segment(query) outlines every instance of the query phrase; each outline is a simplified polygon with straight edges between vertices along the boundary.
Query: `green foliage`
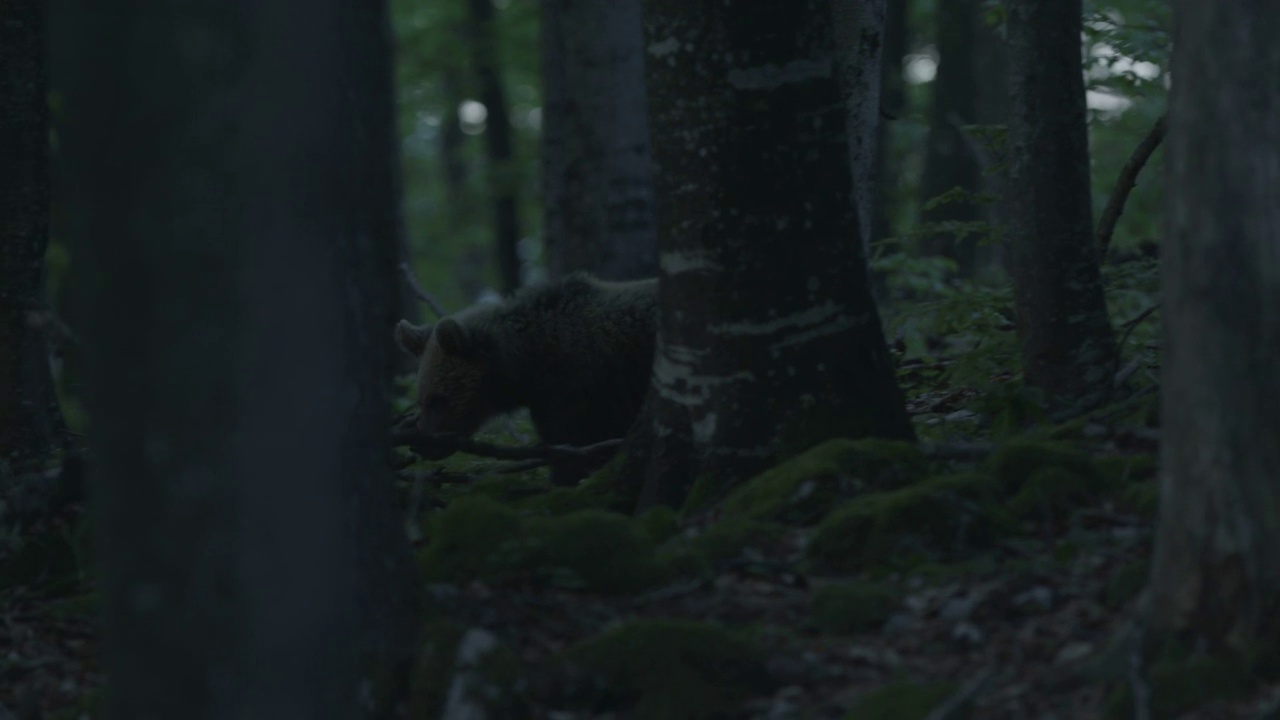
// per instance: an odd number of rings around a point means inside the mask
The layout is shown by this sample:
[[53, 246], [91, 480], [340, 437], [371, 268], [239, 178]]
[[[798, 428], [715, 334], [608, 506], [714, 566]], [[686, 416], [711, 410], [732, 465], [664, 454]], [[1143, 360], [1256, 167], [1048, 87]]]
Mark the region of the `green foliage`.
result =
[[598, 510], [581, 510], [558, 516], [526, 516], [515, 509], [478, 496], [457, 499], [430, 521], [429, 543], [422, 556], [423, 573], [430, 580], [460, 582], [479, 580], [496, 582], [533, 581], [549, 585], [605, 594], [625, 593], [639, 590], [662, 578], [652, 540], [643, 526], [629, 516]]
[[846, 581], [826, 584], [819, 587], [815, 592], [811, 602], [809, 624], [823, 632], [839, 634], [865, 632], [881, 628], [899, 602], [899, 595], [892, 587], [882, 583], [867, 581]]
[[858, 698], [845, 716], [846, 720], [923, 720], [931, 711], [954, 693], [958, 689], [953, 683], [920, 683], [900, 681], [865, 693]]
[[908, 567], [940, 557], [949, 559], [987, 544], [1001, 521], [987, 504], [993, 496], [991, 479], [975, 472], [936, 478], [894, 491], [868, 493], [845, 503], [830, 513], [818, 526], [806, 549], [807, 557], [819, 567], [836, 571], [862, 571], [875, 566]]
[[731, 492], [721, 506], [722, 516], [804, 523], [816, 521], [838, 499], [870, 487], [882, 489], [904, 486], [924, 476], [928, 464], [914, 443], [868, 438], [859, 440], [834, 439], [821, 444], [753, 478]]
[[638, 720], [697, 720], [720, 716], [739, 707], [743, 701], [768, 689], [772, 683], [757, 649], [740, 635], [716, 625], [678, 620], [634, 620], [568, 648], [561, 657], [565, 663], [596, 681], [598, 694], [590, 699], [593, 710], [617, 709]]

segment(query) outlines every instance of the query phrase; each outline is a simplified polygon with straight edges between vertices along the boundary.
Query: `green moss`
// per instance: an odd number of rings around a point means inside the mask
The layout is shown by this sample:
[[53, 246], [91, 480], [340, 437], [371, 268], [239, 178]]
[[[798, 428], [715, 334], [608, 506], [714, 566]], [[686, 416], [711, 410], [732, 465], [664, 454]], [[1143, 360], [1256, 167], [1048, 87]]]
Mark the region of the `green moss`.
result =
[[1133, 455], [1109, 455], [1095, 458], [1094, 462], [1107, 484], [1117, 487], [1125, 486], [1136, 481], [1144, 481], [1154, 477], [1158, 469], [1158, 459], [1152, 454], [1135, 454]]
[[1118, 503], [1120, 507], [1136, 514], [1149, 518], [1154, 518], [1158, 509], [1159, 495], [1159, 484], [1155, 480], [1131, 484], [1120, 493]]
[[858, 698], [845, 716], [846, 720], [922, 720], [937, 706], [943, 702], [957, 690], [953, 683], [920, 683], [901, 681], [865, 693]]
[[[1151, 704], [1151, 719], [1156, 720], [1172, 719], [1187, 711], [1202, 707], [1213, 701], [1229, 701], [1241, 699], [1257, 686], [1257, 682], [1244, 661], [1234, 657], [1202, 654], [1183, 658], [1165, 657], [1152, 664], [1148, 673]], [[1133, 702], [1129, 683], [1121, 683], [1109, 696], [1105, 711], [1106, 718], [1132, 718]]]
[[1033, 516], [1051, 519], [1078, 508], [1094, 500], [1098, 489], [1097, 485], [1065, 468], [1057, 466], [1043, 466], [1034, 470], [1007, 505], [1014, 517], [1022, 518]]
[[[525, 667], [514, 651], [483, 630], [477, 630], [478, 635], [468, 637], [467, 628], [453, 621], [441, 620], [428, 625], [424, 630], [425, 641], [410, 679], [409, 702], [411, 717], [441, 717], [452, 684], [459, 673], [466, 673], [470, 697], [482, 700], [486, 711], [496, 717], [527, 717], [527, 706], [516, 692], [525, 673]], [[477, 645], [467, 648], [469, 640]]]
[[749, 547], [758, 548], [778, 542], [783, 534], [784, 528], [778, 524], [759, 521], [743, 517], [728, 517], [715, 523], [693, 541], [693, 547], [711, 562], [736, 556]]
[[753, 478], [731, 492], [722, 505], [724, 516], [744, 516], [754, 519], [804, 523], [816, 521], [836, 500], [870, 488], [885, 489], [903, 487], [922, 478], [927, 473], [928, 463], [914, 443], [866, 438], [859, 440], [834, 439], [823, 443]]
[[429, 623], [423, 628], [424, 643], [410, 681], [410, 704], [412, 717], [440, 717], [453, 675], [458, 643], [467, 629], [459, 623], [449, 620], [438, 620]]
[[1005, 443], [993, 453], [987, 462], [987, 467], [998, 483], [1001, 493], [1006, 497], [1015, 497], [1033, 476], [1036, 472], [1045, 468], [1057, 468], [1070, 473], [1078, 478], [1082, 487], [1092, 490], [1102, 487], [1102, 478], [1090, 455], [1064, 443], [1048, 441], [1021, 439]]
[[660, 544], [675, 536], [680, 531], [680, 527], [676, 510], [663, 506], [654, 506], [639, 516], [638, 520], [645, 529], [649, 536], [655, 543]]
[[1104, 590], [1103, 603], [1109, 608], [1115, 610], [1125, 605], [1137, 595], [1145, 586], [1148, 579], [1150, 566], [1148, 560], [1135, 560], [1121, 567], [1111, 576]]
[[652, 541], [641, 525], [625, 515], [599, 510], [582, 510], [557, 516], [532, 517], [484, 498], [464, 498], [455, 502], [431, 520], [429, 531], [430, 541], [422, 556], [423, 573], [428, 580], [463, 582], [471, 580], [502, 581], [530, 579], [564, 587], [609, 594], [630, 592], [645, 587], [660, 578]]
[[560, 659], [576, 671], [592, 678], [598, 691], [589, 701], [594, 711], [612, 709], [639, 720], [701, 720], [734, 710], [750, 697], [768, 689], [770, 679], [757, 649], [739, 635], [712, 624], [673, 620], [635, 620], [579, 643], [563, 652]]
[[809, 623], [819, 630], [829, 633], [855, 633], [876, 630], [884, 624], [900, 600], [898, 593], [891, 586], [881, 583], [862, 581], [830, 583], [817, 589], [811, 602]]
[[893, 491], [868, 494], [847, 502], [829, 515], [820, 523], [807, 548], [807, 557], [821, 566], [837, 570], [859, 570], [878, 563], [902, 564], [904, 560], [915, 562], [931, 559], [936, 555], [951, 556], [964, 547], [984, 544], [993, 531], [992, 523], [999, 519], [992, 509], [983, 509], [980, 503], [990, 494], [990, 480], [984, 476], [971, 473], [933, 479], [915, 486]]

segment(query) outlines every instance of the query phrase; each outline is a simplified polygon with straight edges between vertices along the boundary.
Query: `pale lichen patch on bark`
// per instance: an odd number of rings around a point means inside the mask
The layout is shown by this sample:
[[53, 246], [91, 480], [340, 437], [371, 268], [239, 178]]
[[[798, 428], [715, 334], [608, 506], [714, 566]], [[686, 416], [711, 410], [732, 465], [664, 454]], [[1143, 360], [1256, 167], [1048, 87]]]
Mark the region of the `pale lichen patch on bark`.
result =
[[667, 39], [650, 43], [647, 48], [648, 52], [651, 56], [661, 58], [675, 53], [679, 51], [681, 47], [680, 41], [674, 37], [668, 37]]
[[711, 272], [723, 270], [721, 265], [713, 260], [709, 254], [692, 252], [669, 252], [661, 254], [659, 264], [662, 271], [669, 276], [689, 272], [707, 271]]
[[796, 84], [830, 77], [833, 70], [833, 64], [830, 57], [818, 59], [798, 59], [780, 66], [772, 63], [750, 68], [729, 70], [727, 77], [728, 82], [733, 88], [754, 90], [774, 88], [789, 84]]

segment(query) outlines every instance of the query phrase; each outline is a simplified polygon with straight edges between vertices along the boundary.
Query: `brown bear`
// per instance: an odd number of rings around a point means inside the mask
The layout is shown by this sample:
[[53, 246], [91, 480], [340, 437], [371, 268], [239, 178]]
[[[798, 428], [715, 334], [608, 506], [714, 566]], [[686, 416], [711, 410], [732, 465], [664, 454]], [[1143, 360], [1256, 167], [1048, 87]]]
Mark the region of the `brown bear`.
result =
[[[658, 287], [656, 279], [609, 283], [579, 272], [556, 281], [526, 288], [500, 303], [476, 305], [430, 325], [415, 326], [401, 319], [394, 332], [401, 347], [420, 358], [418, 381], [419, 430], [427, 434], [448, 433], [469, 438], [491, 417], [526, 406], [543, 444], [582, 446], [626, 435], [638, 414], [651, 377], [658, 321]], [[551, 479], [559, 485], [578, 481], [590, 468], [553, 462]], [[428, 459], [439, 459], [451, 453], [445, 451]]]

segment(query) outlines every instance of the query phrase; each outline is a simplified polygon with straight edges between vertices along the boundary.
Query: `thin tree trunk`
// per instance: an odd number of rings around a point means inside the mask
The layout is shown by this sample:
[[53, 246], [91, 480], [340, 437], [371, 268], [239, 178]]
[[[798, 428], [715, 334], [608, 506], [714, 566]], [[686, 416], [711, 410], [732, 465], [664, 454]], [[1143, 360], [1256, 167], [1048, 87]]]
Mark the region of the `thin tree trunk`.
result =
[[847, 113], [846, 122], [852, 182], [852, 195], [857, 215], [864, 256], [869, 257], [875, 192], [874, 187], [881, 105], [881, 55], [885, 40], [886, 0], [830, 0], [835, 38], [836, 68]]
[[499, 60], [496, 35], [494, 31], [494, 8], [492, 0], [468, 0], [470, 11], [471, 41], [474, 65], [480, 91], [481, 102], [488, 109], [485, 136], [488, 160], [487, 167], [488, 191], [493, 205], [494, 247], [504, 293], [511, 293], [521, 285], [521, 265], [518, 253], [518, 245], [521, 235], [509, 113]]
[[385, 253], [394, 233], [383, 70], [382, 4], [311, 3], [304, 24], [291, 4], [266, 0], [152, 3], [144, 10], [65, 0], [53, 6], [55, 82], [65, 101], [60, 178], [86, 318], [88, 407], [93, 421], [91, 480], [105, 624], [104, 664], [111, 677], [110, 712], [113, 717], [184, 717], [350, 718], [357, 713], [357, 660], [371, 674], [397, 659], [386, 649], [414, 641], [405, 610], [417, 611], [408, 550], [391, 504], [387, 451], [388, 385], [385, 335], [391, 288], [385, 284]]
[[0, 6], [0, 165], [4, 166], [0, 174], [0, 462], [22, 463], [47, 458], [62, 444], [64, 428], [50, 369], [46, 327], [51, 316], [44, 294], [43, 269], [50, 228], [49, 129], [46, 4], [35, 0], [13, 0]]
[[[899, 119], [905, 114], [906, 98], [902, 64], [907, 50], [907, 21], [909, 0], [887, 0], [881, 68], [881, 106], [887, 114]], [[882, 118], [879, 124], [875, 166], [875, 189], [872, 214], [872, 229], [869, 243], [896, 236], [893, 211], [898, 201], [899, 172], [893, 150], [894, 123]]]
[[653, 276], [657, 269], [654, 191], [644, 80], [644, 41], [640, 0], [542, 0], [542, 18], [544, 77], [543, 118], [543, 195], [546, 239], [552, 276], [587, 270], [605, 279], [626, 280]]
[[654, 0], [646, 6], [650, 102], [660, 203], [661, 319], [653, 389], [636, 432], [629, 440], [624, 481], [645, 480], [640, 504], [679, 504], [694, 476], [713, 478], [712, 494], [786, 456], [833, 436], [912, 436], [867, 281], [847, 153], [831, 150], [845, 147], [847, 113], [840, 102], [830, 2], [807, 0], [798, 5], [700, 0]]
[[[981, 188], [980, 169], [969, 142], [963, 135], [962, 126], [976, 122], [976, 99], [978, 95], [978, 80], [975, 68], [977, 15], [979, 11], [978, 0], [949, 0], [938, 4], [936, 37], [939, 59], [937, 73], [932, 84], [932, 105], [921, 187], [921, 200], [926, 203], [956, 188], [975, 195]], [[935, 232], [923, 241], [925, 254], [946, 256], [956, 261], [959, 274], [963, 277], [972, 276], [975, 267], [976, 237], [952, 232]], [[922, 210], [922, 220], [927, 223], [973, 223], [983, 218], [982, 208], [966, 198]]]
[[1053, 2], [1010, 3], [1008, 21], [1011, 104], [1009, 127], [1010, 240], [1021, 352], [1027, 383], [1044, 391], [1053, 405], [1072, 401], [1084, 407], [1104, 399], [1116, 370], [1117, 348], [1108, 317], [1093, 236], [1085, 105], [1080, 44], [1082, 21], [1081, 0], [1062, 0]]
[[1151, 588], [1154, 625], [1160, 629], [1185, 634], [1212, 647], [1230, 646], [1240, 651], [1280, 630], [1280, 566], [1273, 557], [1280, 539], [1280, 349], [1280, 223], [1277, 202], [1280, 174], [1280, 57], [1274, 41], [1280, 34], [1280, 16], [1265, 2], [1206, 3], [1184, 0], [1175, 4], [1171, 94], [1166, 155], [1167, 225], [1162, 256], [1164, 359], [1162, 374], [1161, 507]]

